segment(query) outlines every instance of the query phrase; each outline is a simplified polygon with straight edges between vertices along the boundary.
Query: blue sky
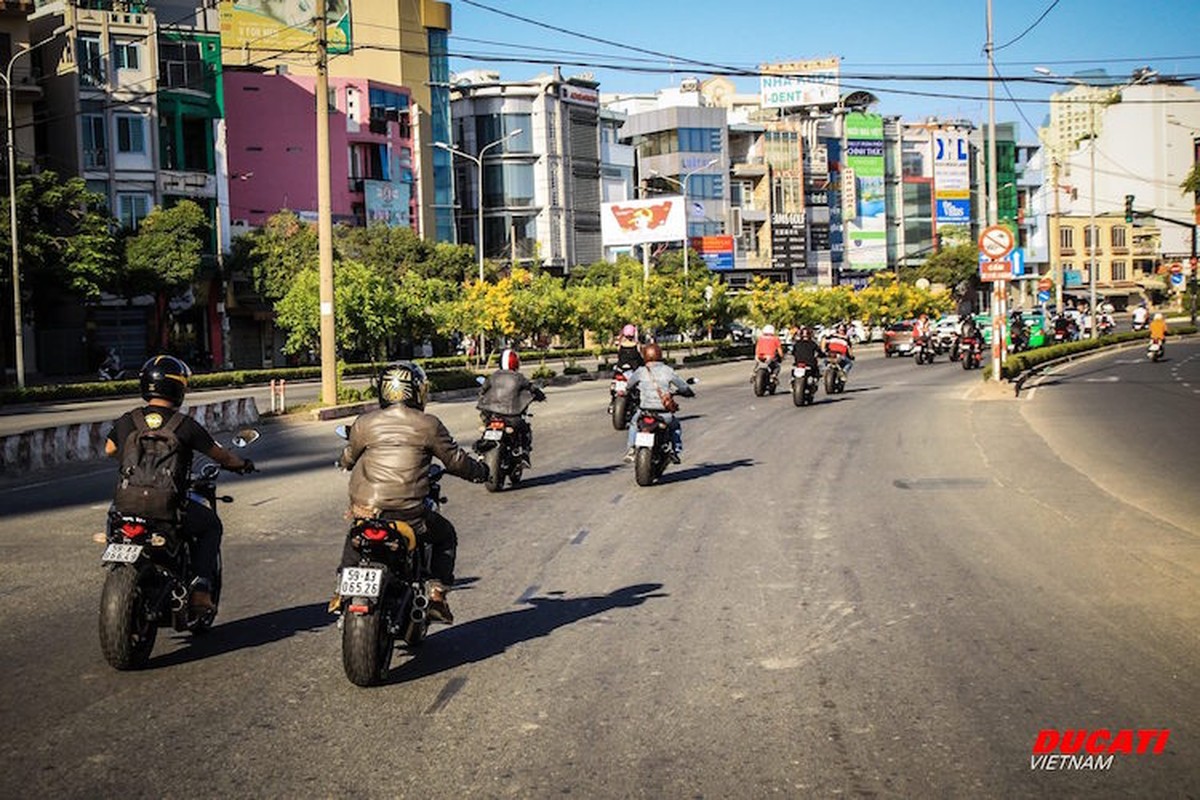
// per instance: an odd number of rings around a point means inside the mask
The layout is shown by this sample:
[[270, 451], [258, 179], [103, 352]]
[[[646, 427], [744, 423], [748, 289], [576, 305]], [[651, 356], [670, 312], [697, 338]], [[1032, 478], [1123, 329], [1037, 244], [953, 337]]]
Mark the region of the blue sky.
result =
[[[590, 70], [601, 83], [601, 91], [653, 91], [690, 76], [707, 77], [706, 69], [668, 56], [748, 70], [767, 62], [841, 56], [844, 87], [866, 88], [881, 97], [879, 112], [917, 119], [932, 115], [987, 121], [987, 83], [955, 79], [985, 76], [986, 0], [923, 2], [912, 0], [857, 0], [819, 3], [806, 0], [760, 0], [742, 3], [662, 0], [583, 2], [576, 0], [453, 0], [452, 71], [481, 67], [497, 69], [505, 80], [529, 79], [559, 60], [566, 75]], [[1088, 0], [993, 0], [997, 70], [1005, 78], [1034, 78], [1033, 66], [1044, 65], [1065, 76], [1100, 67], [1115, 76], [1128, 76], [1132, 70], [1146, 64], [1164, 74], [1200, 76], [1200, 0]], [[996, 90], [998, 121], [1027, 121], [1040, 126], [1052, 86], [1011, 81], [1007, 86], [1019, 102], [1019, 110], [999, 84]], [[658, 54], [636, 51], [555, 31], [553, 26]], [[937, 81], [888, 81], [883, 78], [900, 75], [941, 76]], [[735, 79], [741, 91], [758, 91], [757, 78]], [[543, 23], [539, 26], [491, 11], [487, 7]], [[544, 60], [551, 64], [529, 63], [522, 59]], [[1043, 20], [1018, 39], [1044, 13]]]

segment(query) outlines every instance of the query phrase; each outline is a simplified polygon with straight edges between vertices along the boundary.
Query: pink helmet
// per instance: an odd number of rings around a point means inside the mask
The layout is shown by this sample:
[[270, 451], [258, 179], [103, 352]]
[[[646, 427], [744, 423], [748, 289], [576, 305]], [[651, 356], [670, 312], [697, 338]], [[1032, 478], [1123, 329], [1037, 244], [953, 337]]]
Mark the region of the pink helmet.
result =
[[632, 324], [626, 324], [621, 331], [622, 337], [637, 338], [638, 330], [636, 326]]
[[500, 370], [516, 371], [519, 369], [520, 363], [519, 357], [517, 351], [510, 349], [505, 349], [502, 353], [500, 359]]

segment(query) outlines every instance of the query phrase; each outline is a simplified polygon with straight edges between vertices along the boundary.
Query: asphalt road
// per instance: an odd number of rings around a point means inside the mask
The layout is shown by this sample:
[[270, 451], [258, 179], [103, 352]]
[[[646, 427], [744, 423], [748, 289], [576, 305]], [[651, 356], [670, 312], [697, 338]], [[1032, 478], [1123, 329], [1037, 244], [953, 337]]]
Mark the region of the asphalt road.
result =
[[[454, 626], [437, 628], [415, 659], [398, 651], [389, 685], [363, 691], [342, 676], [339, 632], [324, 611], [344, 530], [345, 478], [329, 466], [339, 446], [331, 423], [271, 424], [251, 454], [264, 472], [225, 480], [226, 588], [218, 626], [203, 640], [163, 631], [148, 670], [114, 673], [98, 653], [96, 611], [103, 575], [91, 534], [100, 528], [112, 481], [111, 469], [91, 469], [63, 481], [0, 488], [0, 726], [0, 797], [316, 797], [830, 797], [1194, 796], [1200, 793], [1198, 536], [1191, 476], [1166, 468], [1155, 480], [1183, 511], [1166, 516], [1096, 471], [1114, 460], [1113, 449], [1070, 448], [1080, 437], [1055, 417], [1069, 404], [1078, 407], [1077, 431], [1126, 432], [1121, 454], [1156, 464], [1198, 441], [1193, 413], [1171, 428], [1128, 427], [1180, 408], [1165, 389], [1071, 378], [1018, 399], [984, 392], [978, 372], [864, 354], [844, 394], [796, 409], [787, 395], [753, 398], [747, 362], [698, 370], [697, 398], [683, 401], [686, 459], [654, 487], [638, 488], [604, 412], [608, 393], [600, 382], [553, 389], [535, 417], [535, 465], [521, 489], [496, 495], [447, 477], [445, 512], [461, 531]], [[1103, 771], [1030, 769], [1033, 743], [1045, 728], [1170, 729], [1162, 754], [1120, 755]], [[462, 440], [473, 439], [476, 421], [469, 402], [431, 406]], [[1136, 372], [1158, 382], [1191, 368], [1182, 344], [1169, 361]]]

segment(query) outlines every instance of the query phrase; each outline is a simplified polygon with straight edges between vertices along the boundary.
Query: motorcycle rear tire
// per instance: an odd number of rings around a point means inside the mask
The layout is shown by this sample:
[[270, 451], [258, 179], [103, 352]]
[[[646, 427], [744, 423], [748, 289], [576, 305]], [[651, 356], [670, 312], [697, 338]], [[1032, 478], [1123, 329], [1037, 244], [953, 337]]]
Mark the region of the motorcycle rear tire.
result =
[[102, 652], [107, 662], [117, 670], [139, 669], [145, 665], [153, 649], [157, 634], [157, 623], [148, 618], [141, 584], [142, 571], [131, 565], [123, 565], [111, 569], [106, 577], [101, 597], [99, 620], [99, 635]]
[[637, 485], [642, 486], [649, 486], [653, 483], [656, 476], [653, 461], [653, 452], [651, 448], [641, 447], [636, 450], [635, 459], [635, 477]]
[[489, 471], [489, 475], [485, 483], [485, 488], [490, 492], [498, 492], [503, 488], [504, 480], [504, 476], [501, 470], [501, 446], [499, 444], [486, 452], [483, 459]]
[[969, 353], [962, 358], [962, 368], [966, 371], [972, 369], [973, 358]]
[[765, 370], [760, 369], [755, 371], [753, 386], [755, 396], [761, 397], [766, 393], [767, 387], [767, 374]]
[[624, 395], [619, 395], [614, 398], [611, 417], [612, 425], [615, 430], [625, 430], [627, 426], [627, 419], [626, 415], [628, 398]]
[[793, 381], [791, 388], [791, 392], [794, 405], [798, 407], [804, 405], [804, 392], [802, 382]]
[[356, 686], [364, 687], [376, 685], [386, 678], [389, 670], [394, 644], [393, 638], [388, 634], [381, 610], [378, 606], [367, 614], [346, 613], [343, 623], [342, 638], [343, 667], [347, 678]]
[[836, 379], [833, 368], [831, 368], [826, 370], [825, 375], [825, 390], [826, 394], [831, 395], [836, 393]]

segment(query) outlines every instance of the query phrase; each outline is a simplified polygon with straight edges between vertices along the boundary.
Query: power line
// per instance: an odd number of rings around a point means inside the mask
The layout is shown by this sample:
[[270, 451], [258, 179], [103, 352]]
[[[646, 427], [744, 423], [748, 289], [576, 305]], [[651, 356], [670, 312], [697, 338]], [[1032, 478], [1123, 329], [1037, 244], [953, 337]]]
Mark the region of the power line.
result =
[[1059, 4], [1060, 0], [1053, 0], [1037, 19], [1016, 37], [1005, 44], [993, 48], [993, 53], [997, 50], [1004, 49], [1019, 41], [1040, 24], [1049, 13]]

